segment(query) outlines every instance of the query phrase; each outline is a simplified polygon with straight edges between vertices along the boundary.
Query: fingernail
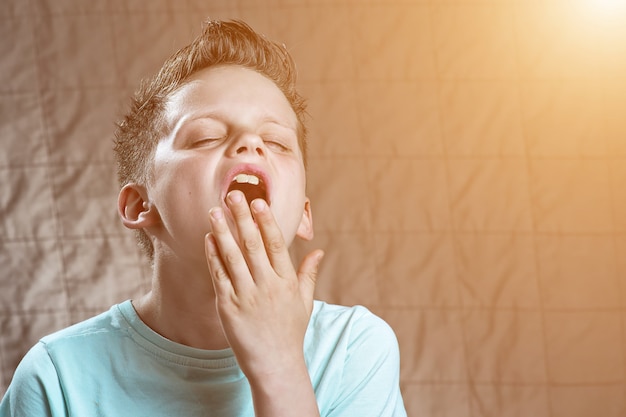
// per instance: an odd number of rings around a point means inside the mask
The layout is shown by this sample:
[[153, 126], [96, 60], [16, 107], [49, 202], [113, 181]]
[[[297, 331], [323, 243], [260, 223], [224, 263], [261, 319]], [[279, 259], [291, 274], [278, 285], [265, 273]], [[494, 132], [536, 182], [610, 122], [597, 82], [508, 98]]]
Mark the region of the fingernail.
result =
[[216, 220], [220, 220], [223, 219], [223, 212], [221, 208], [217, 207], [210, 209], [210, 214], [212, 218]]
[[251, 205], [252, 209], [256, 212], [260, 212], [264, 210], [266, 206], [266, 204], [264, 200], [262, 199], [256, 199], [252, 201]]
[[234, 203], [238, 203], [242, 201], [243, 197], [243, 193], [239, 191], [231, 191], [228, 195], [229, 200]]

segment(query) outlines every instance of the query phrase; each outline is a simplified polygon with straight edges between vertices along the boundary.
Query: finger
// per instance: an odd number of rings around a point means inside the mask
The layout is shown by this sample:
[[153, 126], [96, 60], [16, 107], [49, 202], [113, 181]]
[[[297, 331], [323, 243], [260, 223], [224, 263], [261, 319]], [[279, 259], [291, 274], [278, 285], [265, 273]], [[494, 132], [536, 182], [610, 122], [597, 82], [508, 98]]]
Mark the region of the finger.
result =
[[239, 244], [242, 253], [254, 278], [260, 278], [270, 265], [267, 256], [262, 238], [252, 216], [251, 211], [244, 194], [240, 191], [232, 191], [227, 196], [227, 204], [233, 216], [239, 240]]
[[252, 278], [245, 259], [226, 222], [222, 208], [218, 207], [214, 207], [210, 212], [210, 221], [212, 233], [219, 258], [226, 275], [230, 280], [234, 289], [235, 293], [239, 293], [254, 285]]
[[277, 274], [282, 277], [289, 277], [294, 275], [294, 269], [291, 258], [282, 233], [267, 203], [262, 199], [254, 199], [251, 204], [251, 210], [258, 225], [266, 253], [269, 261]]
[[300, 289], [300, 293], [309, 313], [312, 311], [315, 288], [318, 274], [319, 266], [324, 255], [323, 251], [318, 249], [305, 256], [299, 268], [297, 273]]
[[208, 233], [205, 237], [205, 253], [215, 292], [219, 301], [230, 299], [234, 294], [234, 288], [219, 254], [215, 238], [212, 233]]

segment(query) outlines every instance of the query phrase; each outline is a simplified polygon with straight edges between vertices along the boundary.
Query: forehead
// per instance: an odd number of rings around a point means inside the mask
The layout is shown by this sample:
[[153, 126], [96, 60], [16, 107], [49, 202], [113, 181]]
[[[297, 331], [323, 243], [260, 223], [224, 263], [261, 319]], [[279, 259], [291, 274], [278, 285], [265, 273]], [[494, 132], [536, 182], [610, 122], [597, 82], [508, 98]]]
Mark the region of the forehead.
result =
[[295, 130], [298, 124], [296, 115], [286, 97], [273, 81], [258, 72], [244, 67], [232, 65], [226, 65], [207, 68], [199, 71], [190, 76], [181, 87], [171, 94], [166, 103], [165, 114], [168, 126], [173, 127], [185, 119], [216, 113], [234, 121], [250, 122], [260, 119], [270, 119]]

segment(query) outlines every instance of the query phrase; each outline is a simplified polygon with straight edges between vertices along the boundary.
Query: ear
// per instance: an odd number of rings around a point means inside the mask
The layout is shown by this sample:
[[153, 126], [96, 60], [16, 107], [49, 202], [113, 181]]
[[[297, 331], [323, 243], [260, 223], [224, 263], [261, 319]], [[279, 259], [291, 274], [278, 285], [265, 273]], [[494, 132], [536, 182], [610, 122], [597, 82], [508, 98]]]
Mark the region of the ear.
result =
[[296, 235], [301, 238], [308, 241], [312, 240], [314, 236], [312, 213], [311, 206], [309, 198], [306, 198], [305, 201], [304, 208], [301, 221], [298, 227]]
[[120, 191], [118, 198], [118, 213], [124, 225], [130, 229], [143, 229], [151, 226], [157, 223], [159, 218], [158, 212], [155, 206], [149, 201], [145, 187], [134, 183], [131, 183], [124, 186]]

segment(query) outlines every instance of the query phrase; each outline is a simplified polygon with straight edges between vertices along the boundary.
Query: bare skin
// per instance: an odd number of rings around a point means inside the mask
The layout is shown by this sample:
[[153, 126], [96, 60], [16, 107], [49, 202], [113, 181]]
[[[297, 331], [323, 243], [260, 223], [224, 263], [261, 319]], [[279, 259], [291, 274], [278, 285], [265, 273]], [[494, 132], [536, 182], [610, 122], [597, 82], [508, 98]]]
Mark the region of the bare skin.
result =
[[[303, 260], [298, 270], [294, 269], [286, 243], [271, 211], [263, 200], [254, 200], [249, 208], [241, 191], [232, 191], [226, 199], [236, 230], [237, 238], [231, 230], [222, 207], [211, 208], [209, 217], [212, 231], [205, 236], [206, 261], [212, 280], [187, 280], [193, 287], [179, 285], [173, 281], [155, 279], [152, 291], [133, 303], [142, 320], [155, 331], [173, 341], [204, 349], [222, 349], [231, 347], [242, 370], [250, 382], [256, 416], [293, 416], [296, 409], [299, 416], [320, 416], [303, 354], [304, 336], [313, 307], [313, 297], [318, 267], [323, 255], [321, 250], [312, 251]], [[177, 272], [183, 277], [188, 271], [183, 269]]]
[[[171, 130], [159, 143], [155, 152], [153, 180], [147, 185], [129, 184], [120, 191], [118, 207], [124, 225], [132, 229], [143, 229], [151, 238], [154, 248], [154, 263], [151, 292], [132, 302], [138, 314], [149, 327], [170, 340], [200, 349], [222, 349], [231, 347], [242, 370], [250, 381], [256, 416], [320, 416], [304, 358], [303, 341], [312, 309], [315, 278], [322, 251], [312, 251], [295, 271], [287, 249], [296, 236], [305, 239], [313, 238], [311, 210], [305, 191], [305, 170], [297, 139], [297, 118], [283, 94], [271, 81], [253, 70], [229, 66], [206, 69], [196, 73], [169, 101], [164, 115]], [[255, 200], [250, 207], [240, 191], [226, 192], [233, 175], [242, 169], [260, 175], [268, 182], [271, 210], [263, 200]]]
[[215, 290], [217, 310], [225, 335], [250, 383], [257, 416], [281, 416], [294, 415], [294, 409], [300, 416], [318, 416], [319, 412], [304, 359], [303, 350], [304, 336], [313, 306], [313, 295], [318, 265], [323, 254], [320, 250], [311, 253], [304, 259], [298, 271], [295, 271], [282, 235], [267, 204], [261, 199], [254, 200], [249, 209], [242, 192], [234, 191], [227, 196], [227, 203], [235, 221], [241, 245], [237, 243], [226, 222], [223, 210], [217, 206], [210, 213], [212, 232], [206, 235], [206, 254]]

